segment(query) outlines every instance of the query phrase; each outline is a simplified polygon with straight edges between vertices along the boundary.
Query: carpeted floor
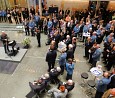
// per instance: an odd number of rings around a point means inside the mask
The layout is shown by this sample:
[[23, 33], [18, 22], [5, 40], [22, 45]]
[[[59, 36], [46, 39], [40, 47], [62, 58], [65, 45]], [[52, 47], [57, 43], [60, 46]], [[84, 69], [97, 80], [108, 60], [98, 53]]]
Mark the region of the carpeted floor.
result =
[[13, 73], [21, 60], [23, 59], [23, 57], [25, 54], [27, 50], [28, 49], [23, 49], [23, 44], [19, 43], [18, 42], [15, 46], [15, 48], [20, 47], [19, 53], [15, 56], [12, 56], [10, 57], [6, 54], [4, 52], [3, 46], [1, 42], [0, 43], [0, 59], [1, 57], [0, 62], [0, 73], [7, 74], [13, 74]]
[[13, 73], [18, 65], [19, 63], [20, 62], [16, 62], [8, 61], [0, 60], [0, 73], [9, 74], [13, 74]]

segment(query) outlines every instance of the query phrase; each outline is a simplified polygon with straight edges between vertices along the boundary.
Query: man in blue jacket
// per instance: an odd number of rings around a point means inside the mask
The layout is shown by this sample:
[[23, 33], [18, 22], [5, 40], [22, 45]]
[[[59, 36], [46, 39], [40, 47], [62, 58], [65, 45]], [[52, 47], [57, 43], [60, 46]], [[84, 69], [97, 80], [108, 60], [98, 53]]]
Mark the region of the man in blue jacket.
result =
[[6, 23], [6, 11], [4, 10], [2, 10], [2, 21], [5, 21]]
[[37, 12], [34, 17], [35, 23], [38, 28], [38, 26], [40, 21], [40, 17]]
[[62, 48], [61, 54], [59, 59], [59, 63], [61, 70], [61, 74], [65, 73], [64, 72], [64, 69], [66, 62], [67, 53], [66, 52], [65, 53], [66, 49], [65, 47], [63, 50]]
[[92, 67], [96, 67], [97, 60], [98, 62], [100, 60], [101, 52], [102, 52], [98, 43], [96, 46], [96, 49], [92, 56], [93, 61], [92, 62]]
[[97, 81], [97, 87], [95, 88], [97, 88], [95, 96], [95, 98], [102, 98], [102, 96], [107, 89], [107, 85], [110, 83], [112, 75], [109, 79], [108, 76], [109, 78], [109, 74], [110, 73], [106, 72], [103, 74], [103, 78]]
[[33, 20], [31, 19], [29, 23], [29, 28], [31, 32], [31, 36], [35, 36], [34, 30], [35, 26], [35, 24]]
[[76, 24], [76, 25], [73, 30], [75, 34], [75, 37], [77, 37], [80, 30], [79, 24]]
[[67, 75], [66, 80], [72, 79], [72, 76], [74, 68], [74, 63], [73, 65], [72, 60], [73, 59], [69, 58], [67, 64], [66, 62], [66, 67]]

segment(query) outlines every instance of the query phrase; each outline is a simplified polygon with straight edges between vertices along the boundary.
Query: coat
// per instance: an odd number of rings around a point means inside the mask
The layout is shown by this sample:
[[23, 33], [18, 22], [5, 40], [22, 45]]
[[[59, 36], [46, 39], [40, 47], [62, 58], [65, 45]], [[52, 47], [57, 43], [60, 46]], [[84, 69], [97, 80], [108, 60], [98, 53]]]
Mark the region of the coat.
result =
[[64, 53], [62, 53], [59, 59], [59, 64], [60, 66], [64, 66], [66, 63], [66, 59], [67, 55], [66, 52]]
[[57, 54], [56, 50], [49, 50], [46, 56], [46, 62], [53, 63], [55, 63], [56, 58]]
[[99, 61], [100, 59], [101, 53], [101, 49], [99, 48], [97, 49], [96, 49], [92, 56], [93, 60], [95, 61]]
[[47, 92], [49, 93], [53, 93], [54, 97], [55, 98], [66, 98], [67, 93], [68, 93], [67, 89], [66, 88], [64, 92], [63, 92], [56, 88], [53, 88]]
[[66, 64], [66, 68], [67, 74], [72, 75], [73, 73], [74, 68], [74, 64], [72, 63], [73, 64], [67, 63]]

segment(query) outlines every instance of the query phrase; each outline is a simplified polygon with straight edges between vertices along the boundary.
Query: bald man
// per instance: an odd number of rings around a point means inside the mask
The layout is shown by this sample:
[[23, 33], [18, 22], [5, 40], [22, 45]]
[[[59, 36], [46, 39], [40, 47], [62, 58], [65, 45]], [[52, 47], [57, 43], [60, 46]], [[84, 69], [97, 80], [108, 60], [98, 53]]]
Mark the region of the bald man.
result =
[[92, 60], [93, 58], [92, 63], [92, 67], [96, 67], [97, 60], [98, 61], [100, 61], [101, 52], [102, 52], [100, 47], [98, 43], [96, 46], [96, 50], [95, 51], [92, 55]]
[[95, 98], [102, 98], [102, 94], [103, 95], [105, 90], [107, 90], [107, 86], [110, 82], [111, 80], [112, 79], [107, 77], [109, 77], [109, 73], [107, 72], [106, 71], [103, 75], [103, 78], [97, 81], [97, 88], [95, 96]]

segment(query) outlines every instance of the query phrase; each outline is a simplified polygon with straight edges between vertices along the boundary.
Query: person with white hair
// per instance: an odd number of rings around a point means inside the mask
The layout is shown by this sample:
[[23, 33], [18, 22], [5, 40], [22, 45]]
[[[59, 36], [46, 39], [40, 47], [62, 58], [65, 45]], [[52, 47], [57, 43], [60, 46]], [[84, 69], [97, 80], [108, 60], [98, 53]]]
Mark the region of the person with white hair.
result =
[[94, 31], [91, 37], [91, 41], [92, 43], [96, 42], [97, 35], [96, 37], [97, 32]]
[[114, 33], [110, 33], [105, 39], [104, 42], [108, 42], [109, 38], [112, 38], [113, 41], [114, 37]]
[[70, 35], [67, 35], [65, 41], [64, 41], [67, 47], [67, 51], [68, 49], [68, 45], [71, 44], [71, 40]]
[[54, 83], [59, 83], [60, 79], [59, 81], [58, 76], [60, 75], [61, 69], [60, 67], [56, 67], [56, 68], [51, 69], [49, 73], [51, 82]]
[[73, 47], [73, 46], [74, 45], [70, 44], [68, 45], [67, 58], [66, 57], [67, 61], [70, 57], [73, 61], [74, 58]]
[[68, 91], [68, 92], [72, 90], [74, 88], [75, 84], [73, 81], [74, 80], [69, 79], [65, 85], [65, 86]]

